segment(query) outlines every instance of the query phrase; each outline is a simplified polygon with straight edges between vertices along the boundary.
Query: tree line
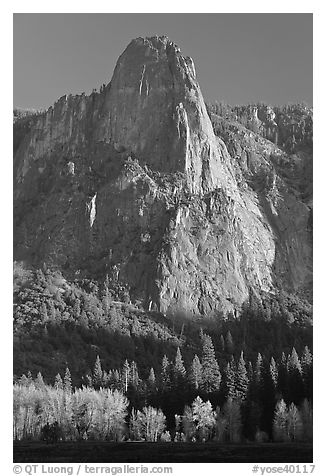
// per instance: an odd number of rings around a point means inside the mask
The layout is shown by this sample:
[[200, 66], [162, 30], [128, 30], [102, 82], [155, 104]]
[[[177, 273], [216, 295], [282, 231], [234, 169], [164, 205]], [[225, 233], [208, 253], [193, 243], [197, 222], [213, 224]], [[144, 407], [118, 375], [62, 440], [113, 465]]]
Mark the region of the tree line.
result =
[[294, 345], [300, 354], [306, 345], [312, 346], [311, 304], [285, 293], [273, 297], [267, 296], [260, 302], [252, 296], [243, 306], [236, 319], [232, 315], [225, 319], [217, 315], [215, 319], [195, 321], [187, 316], [164, 316], [157, 312], [146, 311], [139, 302], [129, 303], [125, 287], [106, 279], [102, 282], [83, 278], [76, 281], [68, 281], [57, 271], [43, 270], [26, 270], [18, 264], [15, 269], [14, 296], [14, 374], [19, 375], [30, 370], [35, 374], [40, 370], [47, 381], [52, 381], [58, 371], [63, 372], [68, 364], [72, 374], [74, 385], [82, 385], [81, 375], [91, 372], [96, 355], [100, 353], [103, 366], [107, 369], [120, 368], [125, 360], [136, 361], [142, 373], [149, 372], [151, 366], [158, 373], [163, 355], [173, 360], [177, 347], [181, 347], [184, 360], [188, 366], [195, 355], [201, 352], [200, 326], [211, 336], [221, 366], [242, 348], [248, 361], [253, 361], [259, 352], [263, 352], [266, 358], [280, 358], [282, 352], [289, 353]]
[[273, 439], [281, 441], [292, 439], [311, 439], [312, 363], [312, 354], [307, 346], [299, 357], [295, 348], [287, 355], [283, 353], [280, 359], [267, 358], [259, 352], [254, 362], [246, 361], [243, 351], [237, 359], [233, 355], [225, 362], [218, 362], [211, 336], [200, 331], [201, 350], [188, 364], [184, 363], [181, 348], [177, 349], [173, 360], [164, 355], [159, 369], [150, 368], [148, 374], [140, 373], [136, 362], [126, 360], [121, 368], [103, 370], [100, 356], [96, 358], [92, 372], [83, 376], [81, 388], [73, 388], [70, 371], [68, 367], [63, 375], [57, 374], [53, 386], [45, 384], [41, 372], [34, 380], [30, 372], [16, 380], [14, 387], [15, 438], [39, 438], [43, 431], [55, 431], [48, 426], [56, 423], [55, 429], [73, 439], [89, 438], [96, 439], [143, 439], [147, 441], [165, 440], [192, 441], [215, 439], [219, 441], [262, 440]]

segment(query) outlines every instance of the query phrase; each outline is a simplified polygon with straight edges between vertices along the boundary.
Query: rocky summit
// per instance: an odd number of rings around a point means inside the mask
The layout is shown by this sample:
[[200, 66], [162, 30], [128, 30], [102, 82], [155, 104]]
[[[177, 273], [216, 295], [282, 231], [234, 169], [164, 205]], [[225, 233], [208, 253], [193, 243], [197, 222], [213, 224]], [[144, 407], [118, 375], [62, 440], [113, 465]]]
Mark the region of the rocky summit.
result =
[[70, 280], [86, 277], [109, 280], [113, 286], [123, 286], [132, 302], [140, 302], [145, 308], [169, 315], [179, 313], [189, 316], [213, 316], [236, 312], [250, 296], [274, 295], [280, 289], [309, 298], [312, 282], [312, 111], [304, 106], [277, 108], [262, 105], [239, 107], [206, 106], [196, 76], [195, 66], [191, 58], [182, 56], [178, 47], [165, 36], [133, 39], [117, 62], [111, 82], [90, 95], [64, 96], [45, 112], [16, 115], [14, 126], [14, 257], [30, 266], [45, 266], [58, 269]]

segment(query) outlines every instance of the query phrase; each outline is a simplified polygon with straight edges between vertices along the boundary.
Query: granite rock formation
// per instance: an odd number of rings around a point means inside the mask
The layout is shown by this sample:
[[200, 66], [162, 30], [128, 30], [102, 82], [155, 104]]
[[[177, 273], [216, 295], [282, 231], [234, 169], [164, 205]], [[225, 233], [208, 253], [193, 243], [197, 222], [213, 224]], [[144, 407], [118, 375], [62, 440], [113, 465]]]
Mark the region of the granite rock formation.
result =
[[312, 271], [311, 212], [311, 182], [306, 176], [311, 169], [312, 154], [309, 148], [289, 151], [274, 138], [278, 128], [272, 107], [266, 112], [264, 121], [254, 109], [251, 121], [258, 124], [256, 132], [234, 120], [207, 110], [196, 77], [193, 61], [182, 56], [179, 48], [164, 36], [133, 40], [118, 60], [111, 82], [90, 95], [64, 96], [45, 112], [16, 120], [14, 131], [14, 258], [38, 266], [44, 264], [61, 269], [69, 279], [91, 276], [100, 279], [107, 276], [112, 283], [121, 283], [128, 291], [132, 301], [141, 301], [147, 309], [156, 309], [164, 314], [181, 313], [191, 316], [233, 312], [252, 294], [275, 293], [281, 288], [296, 293], [307, 293], [311, 287]]

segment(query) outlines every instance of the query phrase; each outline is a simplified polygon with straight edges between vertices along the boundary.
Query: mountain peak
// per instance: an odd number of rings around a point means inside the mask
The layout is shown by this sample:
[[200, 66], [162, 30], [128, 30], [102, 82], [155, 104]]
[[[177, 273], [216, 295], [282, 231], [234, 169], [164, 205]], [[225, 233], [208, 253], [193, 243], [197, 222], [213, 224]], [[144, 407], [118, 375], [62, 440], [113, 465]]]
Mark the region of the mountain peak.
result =
[[155, 36], [147, 37], [139, 37], [135, 39], [132, 40], [129, 45], [134, 45], [138, 47], [140, 47], [144, 46], [145, 48], [149, 47], [158, 51], [162, 51], [167, 49], [168, 48], [173, 48], [176, 52], [180, 52], [180, 48], [172, 41], [165, 35], [160, 36], [156, 35]]
[[[251, 294], [258, 296], [263, 292], [273, 292], [284, 283], [294, 289], [304, 286], [310, 279], [311, 248], [309, 227], [310, 209], [292, 189], [288, 181], [294, 159], [283, 154], [276, 145], [247, 129], [215, 120], [216, 136], [196, 77], [192, 59], [183, 57], [178, 47], [165, 36], [133, 39], [119, 58], [110, 84], [98, 94], [64, 97], [45, 113], [15, 126], [15, 258], [59, 267], [72, 277], [108, 275], [114, 286], [124, 285], [133, 300], [141, 300], [146, 307], [166, 313], [185, 313], [189, 315], [215, 315], [219, 309], [224, 313], [240, 306]], [[266, 110], [267, 137], [274, 137], [273, 111]], [[286, 176], [282, 176], [282, 164], [287, 167]], [[259, 122], [254, 116], [254, 126]]]

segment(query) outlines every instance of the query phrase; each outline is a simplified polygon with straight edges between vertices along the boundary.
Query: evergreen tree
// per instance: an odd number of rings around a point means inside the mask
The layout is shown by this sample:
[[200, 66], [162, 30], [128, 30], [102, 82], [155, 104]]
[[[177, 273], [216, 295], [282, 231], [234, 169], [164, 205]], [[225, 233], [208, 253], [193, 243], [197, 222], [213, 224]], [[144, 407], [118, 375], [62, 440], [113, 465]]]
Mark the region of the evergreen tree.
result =
[[273, 435], [275, 441], [288, 441], [287, 424], [287, 411], [286, 404], [282, 398], [276, 405], [273, 423]]
[[242, 351], [238, 362], [235, 374], [235, 395], [237, 399], [241, 400], [245, 400], [247, 395], [249, 379], [248, 379], [246, 367], [244, 358], [243, 353], [243, 351]]
[[249, 382], [249, 384], [253, 381], [254, 377], [254, 373], [252, 365], [252, 363], [250, 360], [248, 364], [248, 369], [247, 373]]
[[97, 355], [96, 360], [94, 365], [93, 376], [93, 384], [95, 388], [98, 388], [103, 385], [102, 384], [103, 373], [102, 369], [101, 362], [99, 355]]
[[105, 389], [106, 388], [109, 386], [109, 374], [105, 371], [107, 370], [103, 370], [102, 377], [102, 385]]
[[161, 385], [163, 390], [167, 390], [169, 389], [171, 385], [170, 370], [170, 363], [166, 355], [164, 355], [162, 360], [161, 373]]
[[137, 363], [134, 361], [132, 361], [130, 368], [130, 384], [136, 389], [138, 388], [139, 382], [140, 381], [138, 371]]
[[27, 379], [30, 385], [31, 384], [33, 383], [33, 378], [32, 374], [30, 370], [28, 370], [27, 375]]
[[210, 393], [218, 391], [220, 387], [221, 379], [221, 375], [218, 363], [215, 357], [215, 353], [211, 337], [203, 333], [202, 342], [202, 376], [201, 389], [206, 393]]
[[72, 382], [71, 375], [70, 371], [68, 367], [66, 367], [64, 378], [64, 389], [66, 393], [72, 393]]
[[173, 377], [175, 385], [181, 385], [185, 382], [186, 372], [183, 361], [181, 352], [179, 347], [178, 346], [173, 369]]
[[155, 373], [153, 367], [151, 367], [147, 381], [148, 383], [149, 388], [152, 392], [155, 388], [156, 384], [156, 380]]
[[313, 389], [313, 358], [311, 353], [308, 347], [306, 345], [305, 347], [300, 360], [302, 371], [302, 376], [303, 380], [305, 397], [309, 399], [312, 399]]
[[38, 372], [35, 382], [35, 387], [41, 389], [45, 387], [45, 385], [42, 374], [40, 373], [42, 372]]
[[228, 362], [224, 371], [224, 392], [226, 397], [229, 398], [234, 399], [236, 398], [235, 379], [235, 365], [234, 358], [232, 355], [230, 362]]
[[62, 390], [63, 388], [63, 383], [62, 378], [60, 374], [61, 373], [58, 373], [55, 378], [54, 388], [57, 390]]
[[248, 384], [247, 397], [246, 401], [243, 406], [242, 410], [243, 420], [243, 426], [244, 436], [250, 440], [254, 440], [257, 430], [261, 429], [262, 410], [262, 406], [259, 400], [256, 389], [254, 372], [251, 361], [248, 365]]
[[283, 396], [286, 400], [288, 395], [289, 391], [288, 372], [287, 365], [287, 359], [284, 352], [282, 352], [282, 353], [278, 368], [278, 387], [277, 387], [279, 394]]
[[302, 370], [300, 361], [297, 353], [295, 348], [293, 346], [291, 354], [288, 357], [287, 361], [287, 365], [288, 371], [291, 371], [293, 369], [298, 370], [301, 375], [302, 371]]
[[192, 362], [190, 370], [190, 374], [189, 378], [191, 386], [197, 391], [201, 385], [202, 381], [202, 366], [199, 358], [196, 353], [195, 355]]
[[275, 392], [278, 386], [278, 372], [277, 365], [273, 357], [271, 357], [270, 366], [270, 373], [271, 379], [273, 383], [274, 391]]
[[254, 373], [254, 381], [256, 397], [258, 400], [262, 397], [261, 396], [263, 385], [263, 360], [262, 355], [258, 352], [257, 359], [255, 364]]
[[312, 364], [313, 359], [312, 355], [308, 346], [305, 346], [302, 354], [300, 362], [301, 364], [302, 372], [304, 372], [304, 370], [307, 366], [309, 368]]
[[287, 361], [288, 379], [289, 390], [287, 398], [289, 402], [296, 404], [300, 404], [304, 397], [304, 389], [302, 375], [302, 370], [300, 360], [294, 347], [291, 353], [288, 357]]
[[261, 400], [262, 408], [262, 414], [261, 425], [260, 429], [266, 432], [271, 438], [273, 430], [273, 419], [276, 401], [276, 394], [275, 385], [271, 371], [271, 366], [266, 360], [263, 365], [262, 376]]
[[25, 374], [23, 374], [20, 378], [18, 382], [21, 386], [23, 386], [28, 387], [30, 383], [29, 380]]
[[90, 388], [93, 388], [93, 379], [91, 375], [87, 374], [85, 377], [86, 386]]

